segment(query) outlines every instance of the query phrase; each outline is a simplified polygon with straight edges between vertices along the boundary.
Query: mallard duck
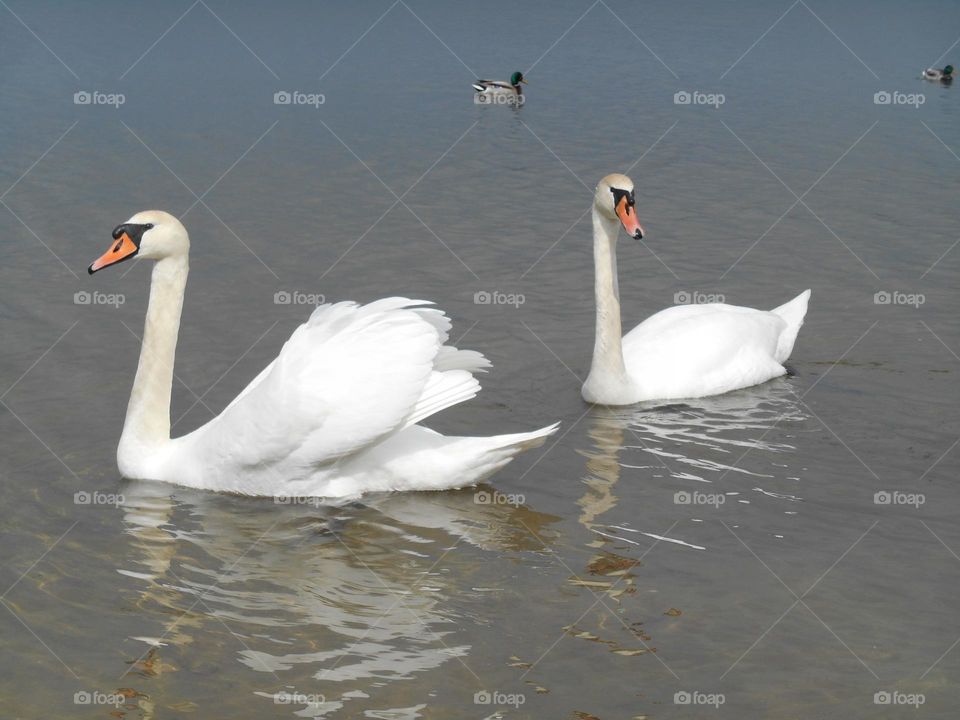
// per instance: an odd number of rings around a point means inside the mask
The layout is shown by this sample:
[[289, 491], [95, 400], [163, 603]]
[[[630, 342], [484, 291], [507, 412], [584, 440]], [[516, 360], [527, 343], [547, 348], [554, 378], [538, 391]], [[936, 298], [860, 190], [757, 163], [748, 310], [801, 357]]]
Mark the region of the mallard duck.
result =
[[521, 72], [517, 71], [512, 74], [509, 82], [503, 81], [478, 79], [473, 83], [473, 87], [477, 93], [478, 100], [482, 98], [481, 102], [485, 100], [493, 101], [496, 98], [516, 99], [522, 97], [522, 91], [521, 84], [528, 84]]
[[926, 69], [923, 74], [923, 78], [930, 80], [938, 80], [942, 82], [951, 82], [953, 78], [953, 71], [954, 69], [952, 65], [946, 65], [943, 69], [931, 68]]

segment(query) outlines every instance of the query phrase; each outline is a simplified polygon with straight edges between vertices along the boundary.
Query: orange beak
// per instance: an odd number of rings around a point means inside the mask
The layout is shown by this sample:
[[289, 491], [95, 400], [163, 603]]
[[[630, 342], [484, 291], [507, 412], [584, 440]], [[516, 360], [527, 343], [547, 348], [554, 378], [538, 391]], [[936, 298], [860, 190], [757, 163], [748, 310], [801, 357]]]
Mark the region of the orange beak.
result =
[[139, 250], [139, 248], [125, 231], [111, 246], [108, 250], [91, 264], [88, 269], [88, 273], [92, 274], [104, 268], [130, 258], [134, 256]]
[[643, 239], [643, 229], [638, 220], [634, 206], [629, 204], [626, 197], [621, 197], [616, 207], [616, 212], [627, 234], [635, 239]]

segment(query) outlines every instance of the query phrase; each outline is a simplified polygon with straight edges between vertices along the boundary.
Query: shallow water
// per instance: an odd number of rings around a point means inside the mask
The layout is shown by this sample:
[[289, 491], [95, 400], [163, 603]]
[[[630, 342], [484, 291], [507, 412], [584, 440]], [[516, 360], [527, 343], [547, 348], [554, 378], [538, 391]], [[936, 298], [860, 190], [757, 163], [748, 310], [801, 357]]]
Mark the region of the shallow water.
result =
[[[3, 646], [0, 697], [4, 717], [460, 718], [900, 717], [953, 717], [960, 666], [955, 599], [960, 583], [957, 354], [957, 89], [918, 79], [958, 37], [951, 3], [661, 3], [297, 3], [266, 9], [249, 3], [162, 4], [17, 2], [0, 11], [1, 208], [0, 387]], [[115, 225], [147, 206], [185, 214], [193, 253], [173, 394], [174, 433], [188, 432], [219, 411], [276, 353], [309, 306], [274, 302], [276, 293], [365, 301], [393, 293], [434, 300], [453, 317], [459, 345], [481, 350], [495, 363], [481, 396], [430, 423], [444, 433], [489, 434], [564, 422], [557, 439], [519, 459], [478, 491], [377, 497], [335, 508], [282, 504], [124, 481], [113, 458], [139, 347], [149, 272], [142, 262], [86, 277]], [[645, 246], [622, 240], [619, 256], [625, 327], [685, 296], [772, 308], [810, 286], [812, 304], [785, 378], [719, 398], [612, 410], [587, 408], [578, 397], [593, 341], [589, 187], [611, 170], [635, 179]], [[475, 107], [468, 84], [475, 75], [505, 77], [519, 67], [531, 81], [521, 109]], [[322, 106], [274, 105], [274, 92], [323, 93]], [[724, 95], [720, 107], [674, 104], [677, 92]], [[877, 92], [923, 93], [922, 105], [874, 104]], [[122, 106], [73, 104], [82, 91], [124, 95]], [[920, 701], [920, 706], [877, 707], [877, 691]], [[516, 304], [477, 304], [481, 292], [515, 295]]]

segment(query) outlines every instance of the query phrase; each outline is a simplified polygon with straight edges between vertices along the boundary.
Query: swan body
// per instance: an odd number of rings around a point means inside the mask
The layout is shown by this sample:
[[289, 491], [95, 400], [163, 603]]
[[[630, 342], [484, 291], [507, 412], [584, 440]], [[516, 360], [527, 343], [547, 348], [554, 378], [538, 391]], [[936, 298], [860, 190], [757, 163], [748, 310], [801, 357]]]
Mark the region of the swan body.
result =
[[522, 84], [528, 84], [522, 73], [518, 71], [512, 74], [510, 81], [487, 80], [479, 79], [473, 83], [473, 87], [477, 94], [476, 98], [478, 102], [495, 102], [499, 100], [510, 100], [517, 101], [522, 98]]
[[186, 436], [170, 439], [170, 394], [175, 350], [188, 268], [189, 238], [178, 220], [165, 212], [140, 212], [114, 231], [115, 245], [89, 267], [91, 273], [136, 255], [155, 259], [141, 354], [117, 454], [119, 471], [130, 479], [157, 480], [203, 489], [263, 496], [344, 498], [379, 491], [448, 489], [477, 483], [510, 461], [518, 452], [541, 444], [557, 425], [531, 432], [489, 437], [447, 437], [417, 424], [435, 413], [475, 396], [481, 387], [474, 375], [491, 365], [480, 353], [446, 345], [451, 323], [443, 313], [424, 302], [395, 297], [363, 305], [348, 302], [321, 305], [293, 333], [276, 358], [218, 416]]
[[946, 65], [943, 69], [933, 68], [929, 68], [924, 71], [923, 76], [924, 78], [929, 80], [949, 82], [953, 79], [953, 65]]
[[605, 177], [597, 187], [593, 206], [596, 316], [596, 338], [590, 373], [582, 388], [582, 396], [589, 402], [607, 405], [625, 405], [643, 401], [704, 397], [755, 385], [787, 373], [783, 364], [790, 355], [807, 310], [809, 289], [775, 310], [765, 311], [719, 303], [674, 306], [656, 313], [621, 338], [620, 304], [616, 272], [616, 242], [621, 225], [637, 240], [644, 236], [636, 215], [632, 181], [625, 176], [616, 174]]

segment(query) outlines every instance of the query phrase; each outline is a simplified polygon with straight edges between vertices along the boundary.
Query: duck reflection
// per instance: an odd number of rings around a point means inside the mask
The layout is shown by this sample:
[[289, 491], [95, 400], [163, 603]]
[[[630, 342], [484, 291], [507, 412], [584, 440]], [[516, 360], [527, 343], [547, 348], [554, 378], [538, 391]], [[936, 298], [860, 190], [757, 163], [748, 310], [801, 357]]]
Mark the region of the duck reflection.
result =
[[[132, 566], [117, 569], [142, 584], [135, 606], [149, 620], [159, 618], [150, 631], [129, 639], [135, 646], [124, 681], [143, 679], [135, 691], [151, 697], [146, 705], [177, 705], [176, 690], [185, 680], [172, 671], [187, 670], [190, 677], [226, 672], [236, 677], [234, 658], [253, 672], [239, 707], [249, 704], [252, 694], [263, 696], [263, 704], [287, 704], [298, 716], [324, 717], [345, 707], [377, 701], [375, 707], [403, 707], [409, 703], [399, 682], [451, 662], [475, 685], [463, 660], [472, 651], [458, 625], [471, 621], [466, 588], [496, 584], [496, 569], [490, 566], [490, 553], [539, 551], [556, 538], [550, 526], [559, 519], [524, 506], [482, 501], [495, 495], [490, 489], [377, 496], [340, 507], [295, 504], [190, 491], [150, 482], [128, 482], [124, 489], [126, 527], [137, 552]], [[190, 688], [190, 699], [205, 695], [203, 689]]]

